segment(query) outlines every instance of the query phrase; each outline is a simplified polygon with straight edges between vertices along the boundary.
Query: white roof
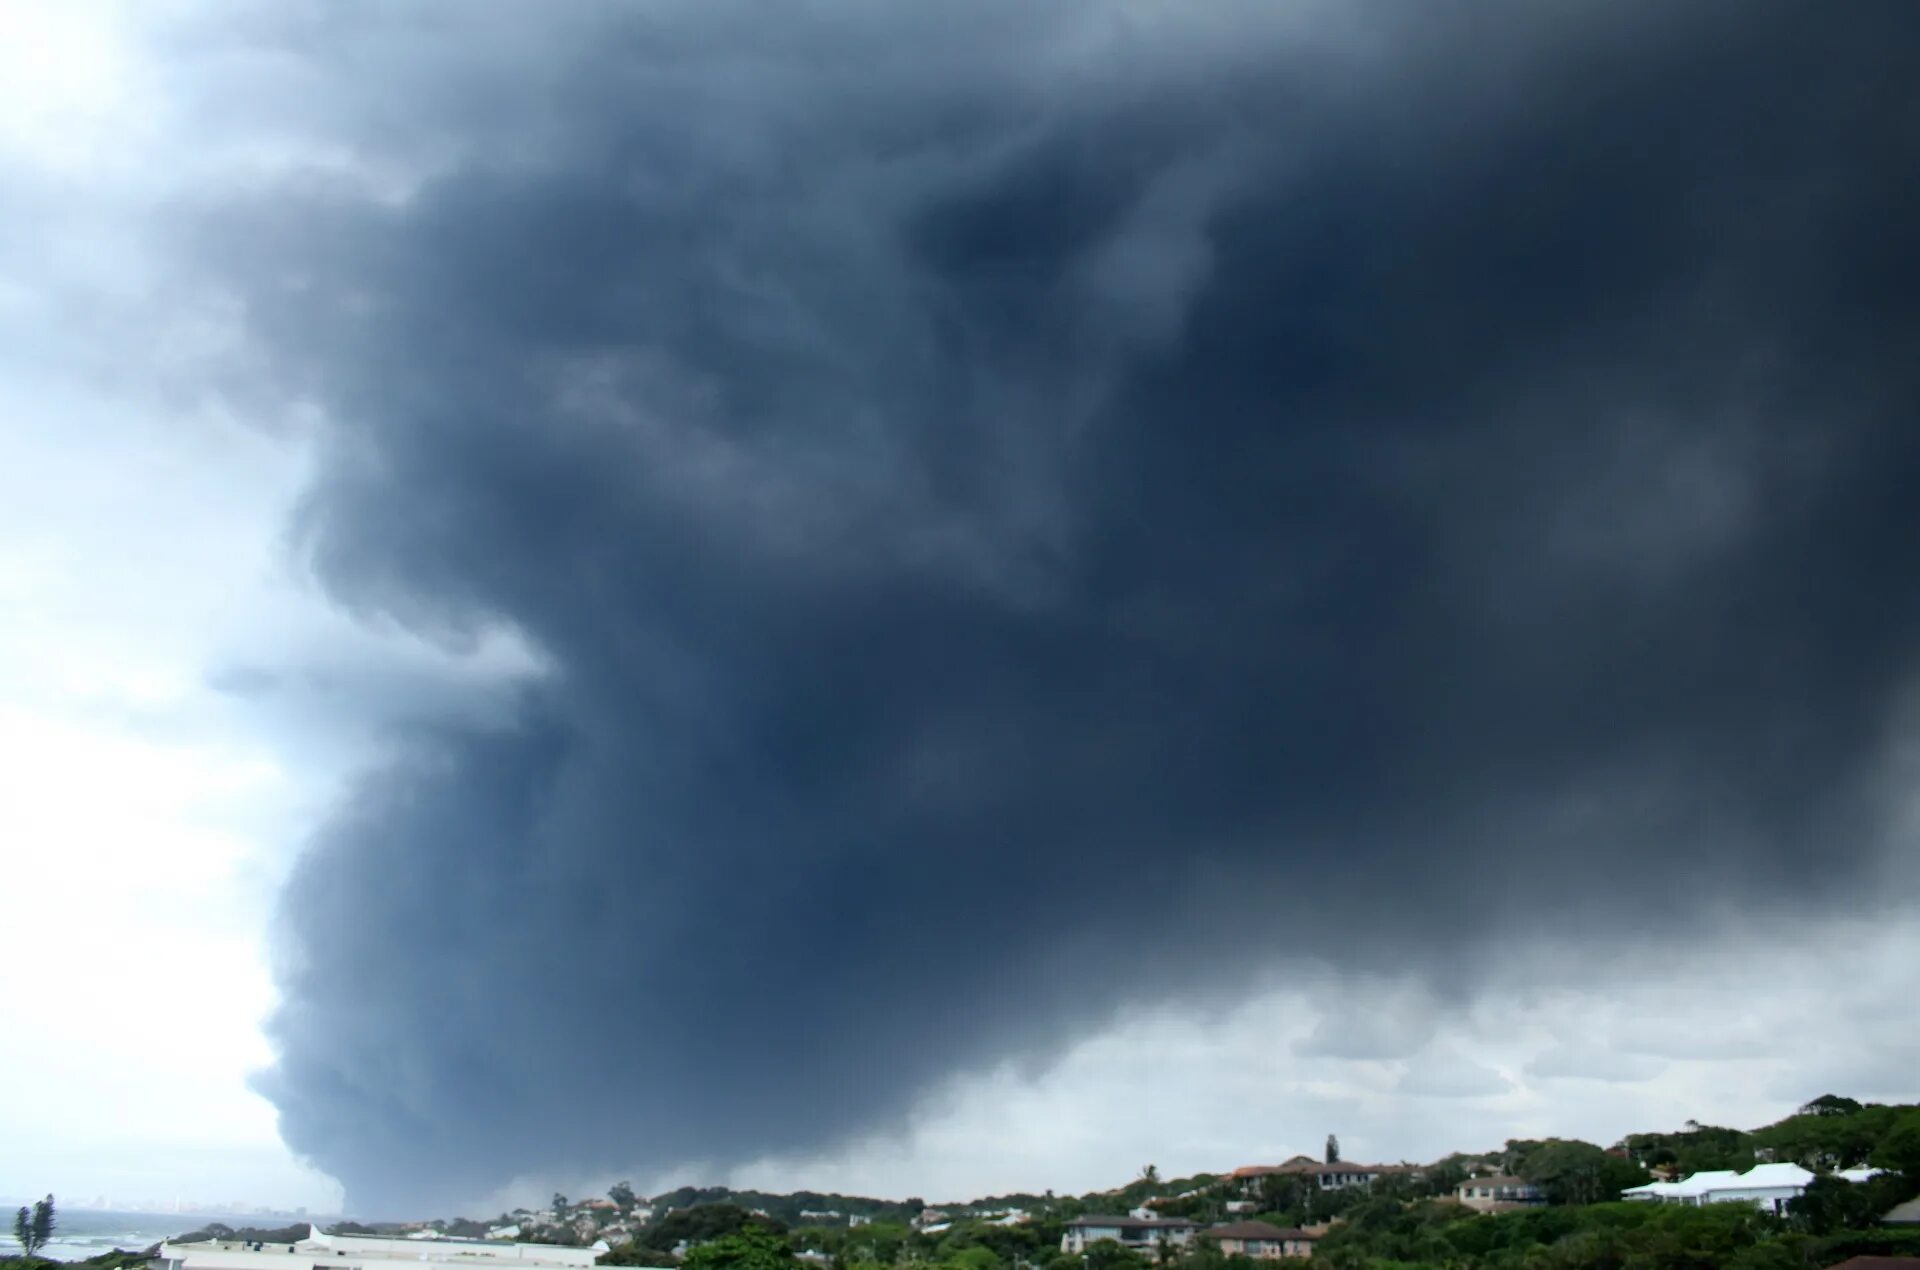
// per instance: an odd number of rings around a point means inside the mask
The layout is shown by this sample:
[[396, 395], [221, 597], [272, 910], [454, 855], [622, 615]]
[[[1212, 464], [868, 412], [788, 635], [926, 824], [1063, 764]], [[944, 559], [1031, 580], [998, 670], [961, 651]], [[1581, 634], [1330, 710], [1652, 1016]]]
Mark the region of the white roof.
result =
[[1768, 1163], [1755, 1166], [1735, 1179], [1735, 1185], [1727, 1189], [1763, 1189], [1793, 1187], [1804, 1187], [1813, 1180], [1815, 1174], [1794, 1163]]
[[1695, 1173], [1679, 1182], [1671, 1184], [1673, 1189], [1665, 1193], [1678, 1197], [1697, 1197], [1714, 1190], [1728, 1189], [1740, 1175], [1734, 1170], [1714, 1170]]
[[1837, 1170], [1835, 1176], [1853, 1183], [1863, 1183], [1887, 1170], [1873, 1167]]
[[1623, 1190], [1621, 1195], [1665, 1199], [1695, 1199], [1719, 1192], [1735, 1191], [1804, 1188], [1815, 1175], [1796, 1164], [1788, 1163], [1759, 1164], [1743, 1173], [1732, 1170], [1717, 1170], [1698, 1172], [1678, 1182], [1655, 1182]]

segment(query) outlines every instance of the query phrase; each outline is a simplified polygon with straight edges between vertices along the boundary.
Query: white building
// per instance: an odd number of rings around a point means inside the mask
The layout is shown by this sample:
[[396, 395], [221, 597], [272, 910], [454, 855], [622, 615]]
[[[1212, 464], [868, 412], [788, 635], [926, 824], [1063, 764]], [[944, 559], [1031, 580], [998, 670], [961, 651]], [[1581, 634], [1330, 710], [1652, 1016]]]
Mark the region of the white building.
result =
[[1104, 1241], [1111, 1241], [1131, 1249], [1151, 1252], [1163, 1244], [1173, 1248], [1183, 1248], [1190, 1242], [1200, 1228], [1198, 1223], [1187, 1219], [1088, 1215], [1068, 1222], [1061, 1241], [1062, 1253], [1083, 1254], [1091, 1245]]
[[593, 1265], [609, 1246], [601, 1241], [590, 1247], [569, 1247], [488, 1240], [407, 1238], [358, 1235], [330, 1235], [310, 1225], [307, 1237], [290, 1244], [230, 1240], [187, 1243], [162, 1243], [153, 1270], [323, 1270], [511, 1270], [512, 1266], [549, 1270], [582, 1270]]
[[1696, 1173], [1679, 1182], [1655, 1182], [1622, 1191], [1622, 1199], [1698, 1205], [1722, 1202], [1744, 1202], [1769, 1211], [1784, 1212], [1788, 1200], [1800, 1195], [1816, 1175], [1798, 1165], [1790, 1163], [1757, 1164], [1743, 1174], [1729, 1169]]
[[1456, 1190], [1456, 1199], [1465, 1206], [1483, 1212], [1509, 1211], [1519, 1207], [1544, 1203], [1546, 1198], [1538, 1186], [1518, 1177], [1503, 1175], [1467, 1178]]

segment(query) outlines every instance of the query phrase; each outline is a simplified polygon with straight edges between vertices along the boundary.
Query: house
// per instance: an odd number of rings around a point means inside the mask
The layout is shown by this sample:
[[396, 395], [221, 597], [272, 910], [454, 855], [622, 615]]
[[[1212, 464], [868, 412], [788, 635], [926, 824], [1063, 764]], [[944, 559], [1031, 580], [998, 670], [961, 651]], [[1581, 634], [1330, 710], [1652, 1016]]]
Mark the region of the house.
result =
[[1187, 1219], [1089, 1215], [1067, 1222], [1061, 1241], [1062, 1253], [1083, 1254], [1091, 1245], [1104, 1241], [1111, 1241], [1135, 1250], [1151, 1251], [1163, 1245], [1170, 1247], [1185, 1247], [1200, 1229], [1198, 1223]]
[[1717, 1170], [1695, 1173], [1680, 1181], [1661, 1182], [1657, 1181], [1626, 1189], [1621, 1192], [1622, 1199], [1630, 1201], [1651, 1201], [1695, 1205], [1704, 1202], [1703, 1197], [1718, 1187], [1725, 1185], [1738, 1175], [1737, 1170]]
[[1545, 1196], [1538, 1186], [1514, 1176], [1500, 1175], [1467, 1179], [1456, 1189], [1456, 1197], [1461, 1204], [1480, 1212], [1501, 1212], [1545, 1202]]
[[1800, 1195], [1816, 1175], [1792, 1162], [1758, 1164], [1743, 1173], [1732, 1170], [1719, 1170], [1696, 1173], [1679, 1182], [1654, 1182], [1621, 1191], [1622, 1199], [1673, 1203], [1695, 1206], [1720, 1202], [1745, 1202], [1767, 1211], [1784, 1212], [1788, 1201]]
[[1769, 1163], [1757, 1165], [1736, 1177], [1731, 1185], [1715, 1189], [1708, 1196], [1708, 1202], [1748, 1202], [1766, 1211], [1784, 1214], [1788, 1201], [1800, 1195], [1814, 1178], [1813, 1173], [1794, 1163]]
[[1230, 1176], [1245, 1194], [1252, 1194], [1265, 1187], [1268, 1179], [1291, 1177], [1308, 1178], [1321, 1190], [1335, 1190], [1355, 1186], [1370, 1186], [1374, 1180], [1385, 1174], [1409, 1171], [1407, 1166], [1373, 1165], [1347, 1161], [1323, 1162], [1304, 1155], [1298, 1155], [1279, 1165], [1252, 1165], [1235, 1169]]
[[1883, 1224], [1894, 1225], [1920, 1225], [1920, 1197], [1916, 1197], [1896, 1205], [1883, 1214], [1880, 1220]]
[[1282, 1228], [1258, 1221], [1242, 1221], [1210, 1227], [1205, 1233], [1205, 1238], [1216, 1243], [1223, 1255], [1272, 1260], [1311, 1256], [1314, 1244], [1320, 1232], [1294, 1228]]
[[486, 1266], [532, 1268], [543, 1270], [587, 1270], [609, 1247], [603, 1240], [588, 1248], [487, 1240], [449, 1239], [416, 1240], [402, 1236], [330, 1235], [309, 1225], [307, 1236], [289, 1244], [271, 1244], [258, 1241], [223, 1240], [182, 1244], [163, 1242], [151, 1264], [154, 1270], [436, 1270], [484, 1270]]

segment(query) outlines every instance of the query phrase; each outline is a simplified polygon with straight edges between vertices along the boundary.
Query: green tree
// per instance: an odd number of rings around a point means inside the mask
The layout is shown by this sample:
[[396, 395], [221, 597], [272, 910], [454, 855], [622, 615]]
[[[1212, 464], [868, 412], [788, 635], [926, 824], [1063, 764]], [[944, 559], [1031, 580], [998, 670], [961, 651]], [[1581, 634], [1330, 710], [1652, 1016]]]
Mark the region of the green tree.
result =
[[1160, 1180], [1160, 1175], [1156, 1165], [1150, 1163], [1141, 1170], [1140, 1176], [1143, 1181], [1156, 1186]]
[[1821, 1116], [1851, 1115], [1862, 1110], [1863, 1104], [1856, 1100], [1832, 1094], [1825, 1094], [1815, 1098], [1800, 1108], [1797, 1114]]
[[1001, 1259], [994, 1251], [986, 1247], [976, 1245], [960, 1249], [945, 1259], [944, 1264], [962, 1270], [999, 1270]]
[[623, 1216], [631, 1213], [636, 1203], [637, 1197], [628, 1181], [621, 1180], [608, 1189], [608, 1197], [617, 1207]]
[[1325, 1163], [1332, 1164], [1340, 1161], [1340, 1149], [1337, 1136], [1330, 1133], [1326, 1139], [1325, 1148]]
[[1884, 1205], [1878, 1204], [1873, 1190], [1834, 1176], [1814, 1177], [1800, 1195], [1788, 1201], [1788, 1211], [1795, 1224], [1813, 1234], [1824, 1235], [1843, 1229], [1868, 1227], [1875, 1224]]
[[1140, 1254], [1111, 1240], [1102, 1240], [1088, 1246], [1084, 1259], [1085, 1270], [1138, 1270], [1148, 1264]]
[[1874, 1165], [1904, 1174], [1915, 1182], [1920, 1184], [1920, 1112], [1913, 1112], [1906, 1115], [1888, 1132], [1881, 1138], [1870, 1157]]
[[1647, 1180], [1645, 1172], [1630, 1162], [1610, 1155], [1597, 1145], [1577, 1140], [1553, 1140], [1529, 1152], [1518, 1175], [1539, 1186], [1551, 1204], [1591, 1204], [1618, 1199], [1620, 1190]]
[[569, 1207], [569, 1201], [564, 1194], [557, 1192], [552, 1196], [551, 1207], [557, 1219], [564, 1219]]
[[14, 1220], [14, 1235], [21, 1247], [24, 1256], [31, 1258], [50, 1241], [57, 1226], [57, 1217], [53, 1195], [49, 1194], [30, 1207], [19, 1207]]
[[784, 1236], [768, 1229], [752, 1225], [743, 1227], [736, 1232], [689, 1249], [680, 1262], [684, 1270], [792, 1270], [797, 1261]]

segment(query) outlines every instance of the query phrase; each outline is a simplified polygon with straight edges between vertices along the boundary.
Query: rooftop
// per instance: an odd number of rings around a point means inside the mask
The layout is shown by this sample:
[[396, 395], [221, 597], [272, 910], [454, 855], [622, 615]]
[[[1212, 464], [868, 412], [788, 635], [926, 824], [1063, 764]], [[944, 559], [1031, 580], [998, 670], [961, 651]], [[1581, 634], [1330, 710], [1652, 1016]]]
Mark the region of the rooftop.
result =
[[1373, 1164], [1342, 1160], [1329, 1163], [1304, 1157], [1296, 1157], [1281, 1164], [1243, 1166], [1234, 1170], [1230, 1176], [1238, 1178], [1279, 1175], [1317, 1175], [1331, 1173], [1366, 1174], [1379, 1174], [1404, 1170], [1408, 1166]]

